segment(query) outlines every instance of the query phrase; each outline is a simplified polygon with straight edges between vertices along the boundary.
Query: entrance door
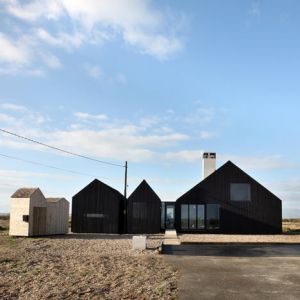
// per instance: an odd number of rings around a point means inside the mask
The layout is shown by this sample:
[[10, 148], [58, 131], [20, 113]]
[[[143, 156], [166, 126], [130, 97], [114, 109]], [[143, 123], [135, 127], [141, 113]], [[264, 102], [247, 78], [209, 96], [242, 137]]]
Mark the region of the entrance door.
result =
[[166, 229], [174, 229], [175, 223], [175, 205], [173, 204], [166, 204], [166, 212], [165, 223]]

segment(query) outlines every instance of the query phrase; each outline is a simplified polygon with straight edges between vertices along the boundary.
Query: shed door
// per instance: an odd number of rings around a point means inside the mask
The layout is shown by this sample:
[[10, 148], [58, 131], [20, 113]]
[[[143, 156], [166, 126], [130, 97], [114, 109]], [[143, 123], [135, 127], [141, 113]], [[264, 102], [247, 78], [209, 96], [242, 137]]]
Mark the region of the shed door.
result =
[[45, 235], [46, 233], [46, 207], [34, 207], [33, 210], [33, 235]]

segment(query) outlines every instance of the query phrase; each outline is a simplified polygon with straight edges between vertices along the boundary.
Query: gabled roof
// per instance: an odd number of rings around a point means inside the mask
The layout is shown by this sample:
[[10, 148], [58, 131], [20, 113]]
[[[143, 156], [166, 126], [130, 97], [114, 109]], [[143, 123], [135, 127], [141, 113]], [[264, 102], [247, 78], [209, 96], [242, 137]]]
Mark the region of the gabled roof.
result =
[[155, 193], [155, 192], [147, 182], [144, 178], [142, 181], [137, 187], [131, 194], [128, 199], [129, 199], [137, 193], [142, 192], [149, 191], [154, 195], [160, 200], [159, 196]]
[[62, 200], [68, 201], [64, 198], [62, 197], [60, 198], [46, 198], [46, 201], [50, 203], [56, 203]]
[[96, 184], [105, 186], [107, 188], [112, 192], [118, 194], [118, 196], [120, 196], [124, 197], [124, 195], [123, 195], [117, 190], [113, 188], [107, 184], [106, 184], [103, 182], [97, 179], [95, 179], [86, 186], [78, 192], [72, 197], [75, 197], [76, 196], [87, 188], [91, 186], [92, 185]]
[[33, 193], [37, 190], [39, 190], [39, 188], [21, 188], [17, 190], [11, 197], [12, 198], [30, 198]]
[[203, 194], [208, 192], [202, 188], [205, 188], [207, 182], [211, 181], [211, 179], [216, 178], [222, 173], [229, 170], [231, 172], [237, 172], [248, 178], [255, 183], [265, 190], [270, 193], [280, 201], [281, 201], [278, 197], [271, 192], [265, 187], [245, 172], [232, 162], [228, 160], [225, 164], [220, 167], [215, 171], [200, 182], [197, 184], [192, 188], [177, 199], [178, 200], [180, 199], [192, 191], [196, 189], [198, 190], [202, 190]]

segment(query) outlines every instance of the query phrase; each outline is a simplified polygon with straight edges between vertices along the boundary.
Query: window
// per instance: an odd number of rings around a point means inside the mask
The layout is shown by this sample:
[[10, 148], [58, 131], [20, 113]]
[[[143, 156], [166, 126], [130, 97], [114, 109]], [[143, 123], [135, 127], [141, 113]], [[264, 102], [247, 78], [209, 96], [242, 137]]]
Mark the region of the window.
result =
[[204, 229], [205, 227], [205, 206], [203, 205], [197, 205], [197, 228], [200, 229]]
[[23, 221], [28, 223], [29, 221], [29, 215], [23, 215], [22, 218]]
[[189, 229], [194, 230], [201, 229], [205, 229], [205, 205], [201, 204], [182, 204], [181, 207], [181, 228], [184, 229]]
[[233, 201], [251, 201], [251, 191], [250, 184], [240, 183], [231, 183], [230, 186], [230, 200]]
[[207, 204], [207, 225], [208, 229], [219, 229], [220, 225], [219, 216], [219, 205], [217, 204]]
[[181, 228], [184, 229], [188, 229], [189, 222], [188, 215], [188, 209], [189, 205], [181, 205]]
[[196, 220], [197, 222], [196, 214], [196, 210], [197, 206], [195, 205], [189, 205], [189, 228], [192, 229], [196, 229]]

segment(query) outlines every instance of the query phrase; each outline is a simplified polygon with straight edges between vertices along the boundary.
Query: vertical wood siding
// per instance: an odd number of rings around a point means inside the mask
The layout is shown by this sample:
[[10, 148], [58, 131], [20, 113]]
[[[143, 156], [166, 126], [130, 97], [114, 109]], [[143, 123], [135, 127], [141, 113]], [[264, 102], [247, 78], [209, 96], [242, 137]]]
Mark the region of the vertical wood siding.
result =
[[160, 231], [161, 200], [144, 179], [136, 189], [130, 196], [127, 201], [127, 225], [128, 233], [135, 234], [144, 234], [159, 233]]
[[[181, 217], [181, 213], [180, 208], [181, 204], [196, 204], [215, 203], [220, 205], [220, 229], [216, 232], [229, 233], [278, 233], [282, 232], [282, 207], [281, 200], [248, 175], [231, 162], [227, 163], [179, 198], [176, 202], [176, 227], [178, 231], [182, 231], [180, 223]], [[234, 201], [230, 201], [230, 183], [249, 183], [251, 187], [251, 201], [247, 202]]]
[[124, 207], [124, 196], [116, 190], [96, 179], [78, 193], [72, 198], [72, 227], [71, 225], [72, 232], [81, 233], [124, 233], [123, 223]]

